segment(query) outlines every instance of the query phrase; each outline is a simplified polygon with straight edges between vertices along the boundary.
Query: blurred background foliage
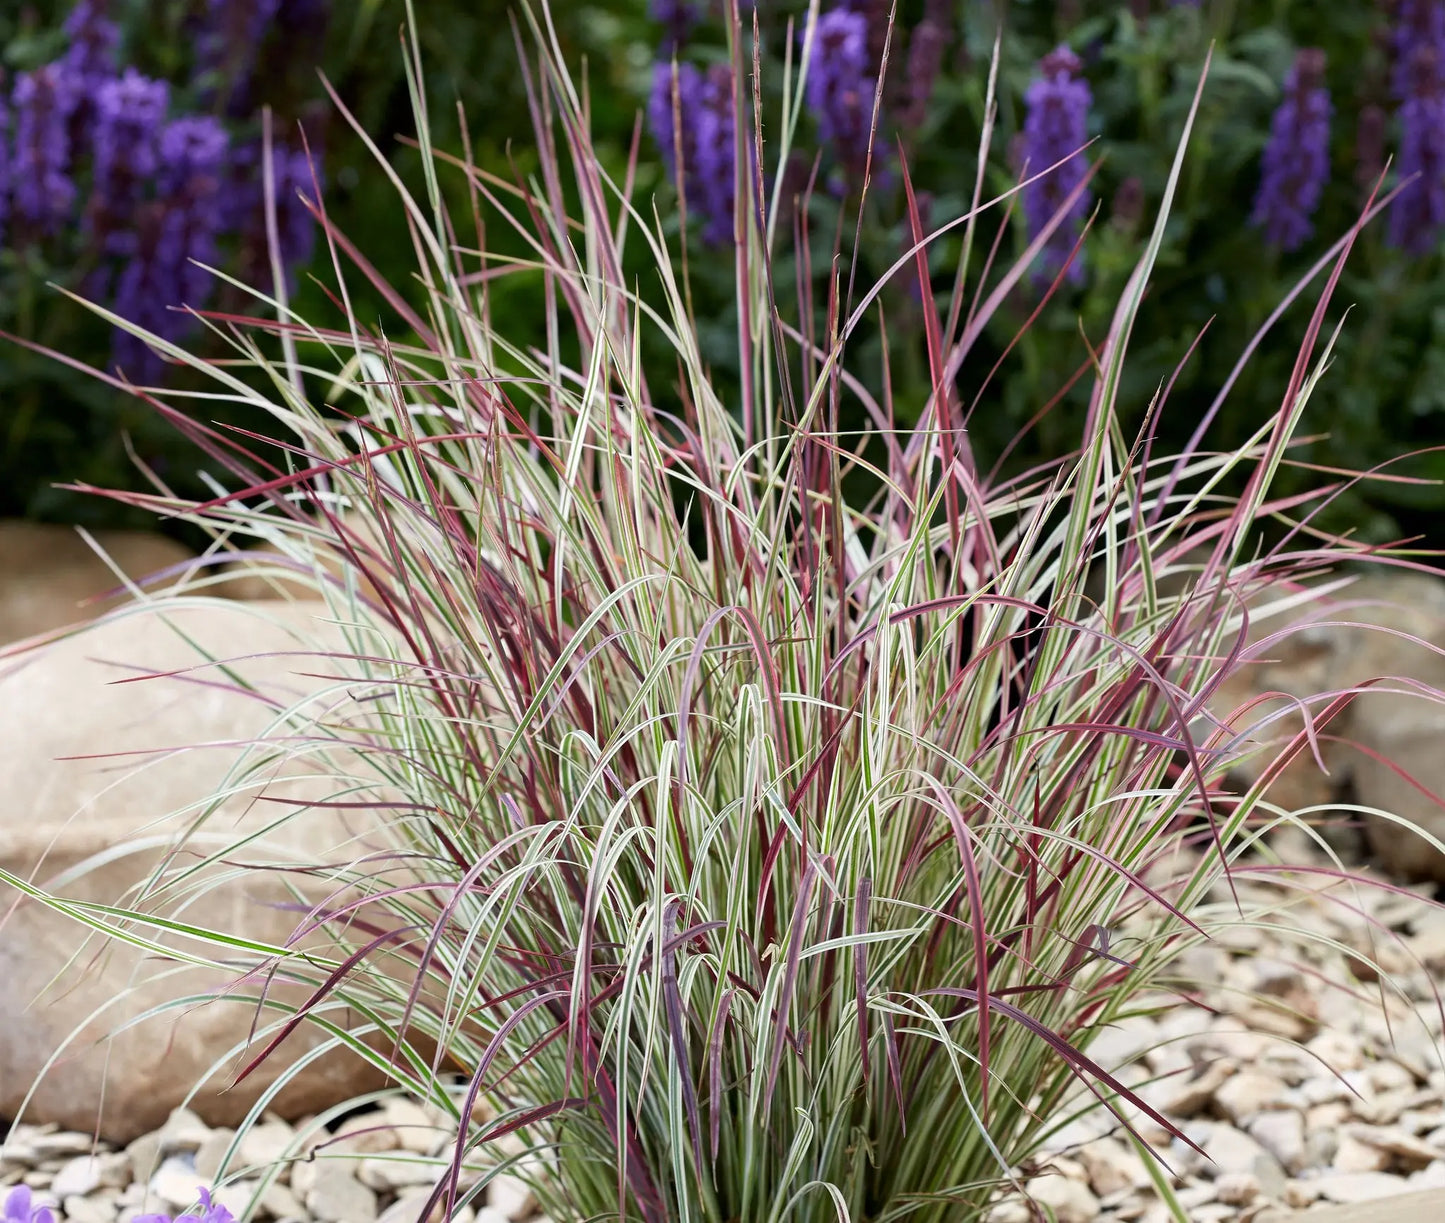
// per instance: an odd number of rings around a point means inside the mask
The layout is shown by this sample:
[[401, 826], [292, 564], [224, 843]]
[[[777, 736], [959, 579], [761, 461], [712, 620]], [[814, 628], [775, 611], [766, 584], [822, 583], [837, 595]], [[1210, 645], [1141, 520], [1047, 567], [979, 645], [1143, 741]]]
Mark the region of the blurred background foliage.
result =
[[[969, 419], [973, 446], [987, 467], [1090, 358], [1150, 227], [1208, 47], [1215, 51], [1180, 194], [1134, 343], [1121, 402], [1126, 423], [1137, 423], [1203, 329], [1204, 337], [1180, 372], [1159, 420], [1164, 452], [1188, 439], [1253, 334], [1286, 293], [1357, 217], [1379, 158], [1360, 116], [1389, 106], [1391, 8], [1307, 0], [1056, 0], [900, 0], [888, 83], [905, 82], [909, 35], [927, 18], [947, 23], [947, 40], [920, 119], [886, 125], [887, 141], [901, 139], [931, 226], [961, 215], [973, 191], [988, 66], [996, 29], [1003, 28], [999, 123], [984, 183], [989, 196], [1013, 186], [1027, 89], [1041, 57], [1063, 42], [1077, 54], [1092, 95], [1087, 125], [1099, 166], [1082, 282], [1067, 281], [1016, 347]], [[365, 147], [327, 101], [316, 68], [405, 177], [419, 175], [401, 47], [404, 0], [333, 2], [313, 50], [267, 35], [248, 109], [219, 115], [235, 134], [256, 131], [260, 106], [272, 107], [278, 133], [301, 123], [323, 151], [327, 212], [393, 285], [408, 286], [415, 265], [409, 236]], [[1332, 369], [1309, 407], [1302, 464], [1359, 470], [1445, 441], [1445, 293], [1438, 251], [1411, 257], [1389, 247], [1383, 218], [1369, 229], [1352, 259], [1337, 299], [1351, 308]], [[56, 481], [142, 487], [133, 455], [180, 488], [195, 491], [196, 456], [149, 407], [40, 355], [9, 345], [0, 354], [0, 514], [108, 526], [128, 521], [110, 502], [56, 490]], [[457, 104], [465, 110], [476, 162], [501, 176], [530, 175], [537, 163], [508, 0], [416, 0], [435, 144], [460, 153]], [[668, 33], [655, 0], [553, 0], [552, 19], [570, 62], [586, 62], [597, 151], [619, 178]], [[1250, 219], [1262, 152], [1297, 49], [1322, 47], [1331, 97], [1330, 172], [1311, 239], [1287, 255], [1270, 248]], [[805, 217], [816, 315], [822, 318], [833, 252], [857, 259], [855, 298], [906, 249], [902, 180], [888, 151], [881, 153], [854, 251], [857, 187], [823, 147]], [[19, 244], [10, 229], [0, 260], [0, 328], [103, 367], [111, 360], [109, 327], [45, 287], [86, 288], [73, 237]], [[172, 83], [173, 109], [216, 110], [215, 91], [198, 74], [195, 32], [226, 0], [111, 0], [111, 15], [125, 31], [119, 60]], [[916, 281], [900, 272], [882, 296], [856, 371], [873, 388], [882, 382], [885, 331], [897, 423], [906, 428], [928, 395], [928, 370]], [[1308, 290], [1262, 343], [1213, 427], [1221, 447], [1248, 436], [1282, 396], [1316, 294]], [[1333, 504], [1327, 525], [1375, 539], [1426, 532], [1445, 498], [1439, 485], [1370, 483]], [[64, 53], [71, 0], [0, 5], [0, 38], [6, 82]], [[707, 354], [725, 388], [736, 360], [730, 258], [695, 258], [689, 261]], [[1085, 377], [1008, 456], [1011, 468], [1056, 456], [1075, 443], [1089, 380]], [[1027, 282], [1002, 309], [961, 374], [965, 404], [1039, 302], [1039, 285]], [[497, 282], [493, 299], [522, 344], [542, 342], [539, 279], [516, 275]], [[772, 98], [779, 97], [787, 24], [807, 11], [805, 0], [758, 0]], [[637, 199], [655, 197], [675, 242], [681, 242], [671, 182], [650, 133], [643, 131]], [[713, 4], [678, 47], [678, 58], [704, 66], [728, 62], [720, 2]], [[320, 283], [333, 280], [323, 244], [296, 280], [298, 311], [317, 322], [337, 317]], [[946, 313], [961, 248], [957, 230], [931, 249], [932, 291]], [[820, 148], [812, 118], [803, 121], [793, 182], [805, 186]], [[1002, 234], [994, 280], [1027, 244], [1017, 209]], [[397, 320], [350, 278], [359, 313], [397, 334]], [[1391, 470], [1434, 478], [1445, 474], [1445, 456], [1426, 452]], [[778, 284], [793, 287], [798, 253], [780, 226]], [[205, 401], [196, 414], [254, 426], [232, 407]], [[994, 240], [1004, 212], [986, 215], [972, 265]], [[653, 392], [666, 395], [675, 373], [652, 364]], [[1393, 152], [1398, 134], [1386, 125], [1383, 151]], [[494, 226], [487, 237], [505, 249], [508, 237]], [[1297, 482], [1319, 482], [1301, 466]]]

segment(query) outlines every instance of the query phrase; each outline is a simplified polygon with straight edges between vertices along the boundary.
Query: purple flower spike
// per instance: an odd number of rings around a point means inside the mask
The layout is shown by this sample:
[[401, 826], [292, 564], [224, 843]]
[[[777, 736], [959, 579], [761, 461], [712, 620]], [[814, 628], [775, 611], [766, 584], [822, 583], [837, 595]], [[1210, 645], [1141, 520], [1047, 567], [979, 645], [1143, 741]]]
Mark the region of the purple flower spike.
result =
[[119, 26], [108, 17], [109, 3], [105, 0], [79, 0], [64, 23], [64, 30], [71, 41], [63, 63], [85, 93], [93, 92], [104, 81], [115, 75], [117, 68], [117, 54], [121, 36]]
[[78, 100], [75, 83], [61, 65], [52, 64], [18, 76], [12, 93], [15, 133], [12, 173], [15, 214], [49, 234], [65, 221], [75, 204], [76, 188], [69, 174], [71, 153], [68, 125]]
[[[694, 65], [683, 63], [675, 66], [669, 62], [660, 61], [655, 65], [648, 114], [652, 131], [670, 178], [676, 178], [679, 131], [684, 165], [690, 165], [693, 159], [690, 152], [694, 118], [700, 105], [704, 87], [703, 76]], [[676, 118], [681, 120], [680, 126], [675, 123]]]
[[[142, 208], [138, 224], [119, 246], [129, 258], [118, 280], [114, 305], [117, 313], [165, 340], [175, 340], [185, 335], [193, 320], [172, 306], [204, 307], [212, 286], [211, 274], [198, 264], [214, 266], [218, 261], [217, 243], [225, 221], [220, 189], [228, 161], [228, 139], [224, 128], [212, 117], [187, 117], [170, 122], [162, 131], [159, 146], [158, 199]], [[151, 382], [160, 372], [160, 360], [144, 343], [127, 333], [116, 334], [114, 360], [133, 378]]]
[[663, 53], [670, 53], [684, 44], [696, 23], [699, 15], [694, 0], [651, 0], [649, 10], [653, 20], [662, 26], [664, 32], [661, 47]]
[[56, 1223], [54, 1214], [49, 1208], [33, 1206], [32, 1190], [26, 1185], [19, 1185], [11, 1189], [5, 1200], [0, 1223]]
[[9, 110], [2, 95], [0, 97], [0, 246], [3, 246], [11, 189], [11, 174], [9, 130]]
[[709, 71], [696, 123], [696, 176], [702, 210], [707, 222], [703, 233], [704, 241], [714, 245], [724, 243], [732, 234], [735, 193], [735, 127], [732, 102], [732, 79], [730, 70], [720, 64]]
[[902, 103], [898, 113], [898, 125], [906, 131], [915, 131], [921, 127], [927, 115], [927, 109], [950, 39], [948, 6], [934, 3], [930, 5], [922, 20], [912, 30], [909, 42]]
[[96, 231], [105, 234], [127, 223], [139, 203], [143, 189], [157, 172], [160, 136], [169, 102], [168, 84], [148, 78], [129, 67], [120, 78], [105, 82], [97, 92], [94, 143], [94, 169], [91, 220]]
[[836, 7], [818, 19], [807, 85], [807, 102], [815, 117], [821, 137], [849, 172], [860, 175], [867, 161], [877, 79], [870, 70], [869, 27], [865, 14], [843, 7]]
[[1394, 63], [1392, 73], [1392, 90], [1397, 100], [1404, 101], [1411, 97], [1416, 76], [1412, 63], [1414, 52], [1422, 46], [1432, 47], [1440, 56], [1445, 57], [1445, 0], [1397, 0], [1395, 12], [1396, 19], [1392, 32], [1392, 46]]
[[1445, 61], [1436, 47], [1423, 43], [1416, 46], [1410, 58], [1407, 96], [1399, 111], [1401, 134], [1398, 165], [1401, 182], [1413, 178], [1392, 204], [1387, 236], [1389, 244], [1410, 254], [1423, 255], [1433, 251], [1445, 222]]
[[703, 240], [711, 244], [724, 243], [732, 233], [735, 190], [735, 126], [733, 116], [731, 72], [719, 65], [705, 76], [690, 64], [678, 64], [675, 74], [671, 63], [656, 65], [648, 118], [670, 177], [675, 178], [680, 144], [684, 187], [689, 206], [698, 210], [704, 218]]
[[1300, 50], [1284, 84], [1284, 99], [1273, 116], [1270, 139], [1263, 153], [1261, 183], [1250, 220], [1262, 229], [1267, 243], [1288, 253], [1305, 243], [1313, 232], [1312, 217], [1317, 208], [1329, 173], [1329, 143], [1332, 108], [1328, 90], [1324, 86], [1325, 53], [1315, 47]]
[[[280, 259], [287, 272], [290, 288], [295, 289], [294, 271], [310, 262], [318, 233], [315, 219], [301, 198], [315, 201], [323, 178], [320, 155], [314, 148], [309, 159], [304, 149], [276, 143], [272, 147], [272, 185]], [[270, 270], [262, 144], [258, 141], [239, 147], [232, 158], [230, 193], [236, 200], [223, 227], [239, 232], [241, 248], [250, 255], [250, 264], [244, 271], [254, 279], [269, 284]]]
[[[1089, 87], [1080, 75], [1083, 66], [1077, 55], [1062, 45], [1041, 60], [1038, 73], [1024, 94], [1027, 112], [1020, 149], [1029, 176], [1037, 175], [1065, 158], [1069, 159], [1024, 189], [1023, 212], [1030, 239], [1040, 233], [1089, 171], [1086, 157], [1073, 155], [1087, 142], [1088, 113], [1093, 100]], [[1092, 202], [1089, 191], [1080, 195], [1046, 247], [1034, 278], [1050, 280], [1068, 258]], [[1069, 267], [1068, 278], [1077, 283], [1083, 280], [1082, 258], [1077, 256]]]

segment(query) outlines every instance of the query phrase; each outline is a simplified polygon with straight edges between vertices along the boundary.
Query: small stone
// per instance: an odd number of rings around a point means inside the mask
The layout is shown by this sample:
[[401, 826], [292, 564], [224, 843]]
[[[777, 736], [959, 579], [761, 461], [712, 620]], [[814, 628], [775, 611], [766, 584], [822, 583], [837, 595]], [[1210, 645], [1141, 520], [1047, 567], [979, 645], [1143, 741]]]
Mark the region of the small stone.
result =
[[1437, 1159], [1423, 1169], [1411, 1175], [1409, 1179], [1412, 1189], [1439, 1188], [1445, 1187], [1445, 1159]]
[[414, 1101], [401, 1097], [394, 1097], [383, 1103], [382, 1112], [386, 1124], [393, 1127], [398, 1147], [424, 1155], [434, 1154], [447, 1139], [446, 1133], [427, 1110]]
[[1277, 1110], [1260, 1113], [1248, 1124], [1247, 1131], [1263, 1148], [1275, 1157], [1286, 1170], [1292, 1173], [1300, 1171], [1305, 1165], [1305, 1120], [1298, 1112], [1291, 1110]]
[[1222, 1059], [1209, 1066], [1193, 1081], [1178, 1086], [1161, 1099], [1161, 1111], [1173, 1116], [1185, 1118], [1195, 1116], [1206, 1109], [1213, 1100], [1216, 1093], [1235, 1071], [1235, 1063], [1228, 1059]]
[[236, 1218], [244, 1217], [256, 1195], [260, 1183], [256, 1180], [239, 1180], [215, 1188], [212, 1193], [213, 1201], [227, 1210]]
[[1348, 1173], [1383, 1172], [1389, 1168], [1391, 1161], [1388, 1153], [1379, 1147], [1362, 1141], [1353, 1134], [1348, 1132], [1340, 1136], [1335, 1154], [1331, 1162], [1334, 1170]]
[[1332, 1128], [1324, 1129], [1308, 1129], [1306, 1134], [1304, 1163], [1306, 1167], [1325, 1168], [1332, 1166], [1339, 1146], [1340, 1132]]
[[252, 1127], [242, 1135], [237, 1156], [241, 1167], [266, 1169], [285, 1160], [297, 1143], [297, 1133], [291, 1125], [273, 1116]]
[[1121, 1191], [1150, 1184], [1149, 1172], [1137, 1152], [1115, 1139], [1100, 1139], [1080, 1149], [1078, 1155], [1086, 1170], [1090, 1186], [1095, 1194], [1102, 1198]]
[[146, 1183], [160, 1164], [161, 1137], [159, 1131], [138, 1137], [125, 1148], [135, 1182]]
[[1320, 1192], [1318, 1181], [1305, 1181], [1289, 1180], [1286, 1185], [1281, 1199], [1285, 1205], [1293, 1209], [1303, 1209], [1317, 1200]]
[[401, 1155], [397, 1156], [375, 1156], [361, 1159], [357, 1173], [358, 1180], [369, 1187], [380, 1192], [393, 1191], [422, 1185], [433, 1186], [443, 1170], [439, 1165], [429, 1160], [413, 1156]]
[[213, 1131], [195, 1153], [195, 1164], [197, 1175], [207, 1182], [214, 1182], [219, 1174], [222, 1164], [235, 1138], [235, 1131], [228, 1129], [218, 1129]]
[[260, 1205], [264, 1211], [277, 1219], [298, 1219], [304, 1214], [304, 1207], [294, 1192], [289, 1186], [278, 1181], [272, 1181], [261, 1194]]
[[1261, 1186], [1259, 1180], [1251, 1173], [1229, 1173], [1220, 1177], [1215, 1184], [1215, 1195], [1219, 1202], [1232, 1206], [1247, 1206], [1261, 1195]]
[[70, 1196], [64, 1198], [62, 1206], [65, 1223], [111, 1223], [115, 1216], [114, 1204], [82, 1196]]
[[1226, 1118], [1237, 1124], [1267, 1109], [1279, 1107], [1287, 1086], [1275, 1076], [1252, 1071], [1243, 1071], [1232, 1076], [1222, 1084], [1214, 1094], [1214, 1102]]
[[536, 1208], [536, 1201], [529, 1185], [518, 1177], [503, 1173], [492, 1178], [487, 1187], [487, 1205], [502, 1212], [510, 1219], [523, 1219]]
[[1359, 1119], [1376, 1126], [1393, 1125], [1411, 1105], [1414, 1093], [1407, 1088], [1383, 1093], [1373, 1098], [1352, 1101], [1353, 1112]]
[[1235, 1172], [1256, 1172], [1256, 1165], [1261, 1157], [1270, 1158], [1262, 1146], [1248, 1135], [1228, 1125], [1220, 1123], [1214, 1126], [1203, 1146], [1210, 1160], [1217, 1168], [1220, 1174]]
[[388, 1124], [383, 1113], [376, 1111], [350, 1117], [338, 1128], [332, 1148], [338, 1151], [353, 1152], [359, 1155], [379, 1153], [397, 1149], [400, 1145], [395, 1128]]
[[1098, 1199], [1086, 1185], [1060, 1176], [1046, 1176], [1030, 1181], [1027, 1186], [1030, 1197], [1040, 1206], [1050, 1211], [1058, 1223], [1090, 1223], [1101, 1214], [1102, 1208]]
[[1400, 1165], [1406, 1171], [1416, 1171], [1424, 1168], [1441, 1156], [1441, 1152], [1429, 1144], [1399, 1128], [1369, 1129], [1357, 1126], [1352, 1132], [1354, 1138], [1363, 1143], [1381, 1149], [1390, 1159], [1391, 1163]]
[[[986, 1217], [986, 1223], [1032, 1223], [1035, 1217], [1034, 1211], [1024, 1202], [1016, 1199], [1009, 1199], [992, 1205]], [[477, 1223], [510, 1223], [508, 1216], [492, 1207], [484, 1207], [477, 1215]]]
[[1407, 1191], [1411, 1186], [1404, 1178], [1380, 1172], [1338, 1172], [1322, 1176], [1317, 1182], [1321, 1196], [1332, 1202], [1348, 1204], [1388, 1197]]
[[81, 1156], [66, 1161], [55, 1174], [51, 1186], [53, 1192], [60, 1198], [73, 1197], [84, 1197], [99, 1188], [102, 1182], [102, 1171], [101, 1158], [94, 1156]]
[[167, 1205], [174, 1208], [186, 1208], [196, 1203], [201, 1185], [194, 1164], [193, 1158], [189, 1155], [175, 1155], [167, 1157], [149, 1181], [149, 1189]]
[[331, 1155], [328, 1149], [308, 1159], [300, 1159], [290, 1164], [289, 1183], [296, 1195], [304, 1201], [322, 1170], [327, 1168], [338, 1169], [345, 1175], [354, 1177], [360, 1161], [354, 1157]]
[[32, 1162], [42, 1162], [53, 1159], [64, 1159], [79, 1155], [91, 1153], [96, 1141], [90, 1136], [85, 1134], [70, 1132], [48, 1132], [43, 1130], [33, 1134], [29, 1144], [33, 1157]]
[[161, 1146], [164, 1153], [194, 1152], [210, 1137], [211, 1129], [191, 1110], [181, 1107], [173, 1111], [161, 1130]]
[[362, 1184], [347, 1170], [336, 1165], [340, 1161], [321, 1161], [314, 1180], [304, 1198], [305, 1208], [322, 1223], [372, 1223], [377, 1217], [377, 1201], [374, 1192]]

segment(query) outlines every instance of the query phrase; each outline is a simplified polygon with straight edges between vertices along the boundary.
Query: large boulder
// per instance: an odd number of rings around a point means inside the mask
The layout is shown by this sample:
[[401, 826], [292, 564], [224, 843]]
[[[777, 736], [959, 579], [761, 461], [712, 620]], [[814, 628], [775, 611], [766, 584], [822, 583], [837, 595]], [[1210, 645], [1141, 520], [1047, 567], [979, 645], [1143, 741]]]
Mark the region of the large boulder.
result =
[[[1429, 693], [1445, 691], [1445, 583], [1428, 574], [1377, 569], [1358, 577], [1349, 586], [1286, 612], [1261, 617], [1249, 632], [1252, 660], [1221, 686], [1212, 703], [1213, 714], [1232, 728], [1253, 752], [1235, 763], [1234, 774], [1252, 785], [1284, 746], [1303, 729], [1300, 701], [1318, 716], [1329, 702], [1326, 694], [1355, 691], [1348, 705], [1319, 732], [1318, 756], [1306, 745], [1270, 782], [1267, 798], [1285, 810], [1327, 806], [1348, 793], [1359, 806], [1386, 812], [1398, 819], [1366, 815], [1363, 828], [1371, 849], [1386, 871], [1405, 880], [1445, 879], [1445, 856], [1411, 826], [1445, 842], [1445, 757], [1445, 703]], [[1288, 626], [1289, 636], [1269, 644], [1266, 639]], [[1278, 591], [1264, 600], [1281, 602]]]
[[[0, 657], [0, 764], [7, 800], [0, 822], [0, 867], [70, 900], [136, 907], [274, 946], [285, 944], [303, 917], [293, 906], [344, 893], [329, 868], [342, 868], [390, 844], [385, 827], [364, 809], [306, 806], [337, 792], [336, 772], [362, 766], [338, 752], [295, 755], [297, 729], [280, 714], [310, 701], [335, 724], [357, 705], [335, 679], [346, 667], [313, 651], [346, 649], [339, 630], [319, 619], [321, 605], [275, 602], [247, 605], [205, 598], [128, 609], [62, 639]], [[230, 1055], [257, 1023], [258, 980], [222, 999], [170, 1004], [226, 991], [256, 956], [229, 956], [225, 968], [199, 967], [99, 937], [74, 920], [0, 885], [0, 1117], [14, 1118], [38, 1078], [24, 1118], [89, 1131], [121, 1143], [156, 1127], [221, 1062], [191, 1105], [211, 1124], [234, 1125], [279, 1075], [325, 1039], [303, 1024], [254, 1075], [232, 1088], [230, 1079], [245, 1059]], [[336, 1051], [303, 1066], [271, 1105], [286, 1118], [313, 1111], [378, 1085], [362, 1058]], [[140, 927], [136, 932], [204, 956], [219, 957], [216, 948]], [[309, 986], [267, 983], [269, 996], [292, 1004], [310, 993]], [[221, 860], [206, 860], [245, 835], [254, 838]], [[365, 802], [364, 790], [346, 793], [348, 803]], [[264, 1011], [259, 1026], [274, 1022], [277, 1012]], [[277, 867], [324, 868], [309, 874]]]
[[[87, 620], [116, 605], [125, 595], [98, 602], [97, 597], [123, 585], [115, 572], [74, 528], [17, 521], [0, 521], [0, 645]], [[138, 531], [97, 531], [91, 538], [129, 580], [136, 581], [161, 573], [194, 558], [194, 554], [175, 541], [157, 534]], [[172, 572], [156, 584], [155, 590], [174, 583], [183, 575]]]

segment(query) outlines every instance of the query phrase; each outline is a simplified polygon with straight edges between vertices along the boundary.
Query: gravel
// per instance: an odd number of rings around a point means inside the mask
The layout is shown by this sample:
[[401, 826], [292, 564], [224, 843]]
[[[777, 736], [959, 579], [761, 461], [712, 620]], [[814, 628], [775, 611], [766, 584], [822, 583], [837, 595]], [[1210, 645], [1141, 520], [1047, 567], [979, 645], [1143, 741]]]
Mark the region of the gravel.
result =
[[[1281, 922], [1229, 926], [1225, 935], [1188, 951], [1182, 963], [1208, 1010], [1160, 997], [1158, 1010], [1102, 1031], [1089, 1047], [1090, 1055], [1135, 1090], [1207, 1153], [1207, 1159], [1141, 1113], [1133, 1117], [1137, 1135], [1164, 1159], [1166, 1176], [1193, 1223], [1221, 1223], [1333, 1203], [1357, 1203], [1445, 1185], [1445, 1066], [1438, 978], [1445, 972], [1445, 911], [1419, 891], [1362, 887], [1323, 871], [1275, 879], [1251, 872], [1236, 884], [1245, 903], [1275, 902]], [[415, 1223], [432, 1186], [445, 1171], [453, 1132], [439, 1114], [407, 1100], [391, 1100], [379, 1110], [351, 1116], [332, 1135], [308, 1120], [293, 1124], [268, 1116], [233, 1148], [234, 1132], [210, 1128], [182, 1108], [158, 1131], [117, 1150], [50, 1127], [15, 1125], [0, 1152], [0, 1189], [23, 1182], [71, 1223], [127, 1223], [140, 1213], [186, 1208], [204, 1186], [239, 1216], [247, 1209], [258, 1223]], [[1096, 1109], [1059, 1130], [1027, 1169], [1026, 1192], [1061, 1223], [1168, 1223], [1171, 1217], [1131, 1139], [1105, 1110]], [[546, 1223], [527, 1184], [502, 1174], [489, 1185], [485, 1201], [458, 1214], [459, 1223]], [[1021, 1196], [997, 1202], [989, 1223], [1025, 1223], [1037, 1216]], [[1311, 930], [1316, 941], [1302, 944], [1285, 923]], [[500, 1156], [516, 1155], [515, 1143], [502, 1142]], [[1226, 888], [1210, 901], [1233, 904]], [[474, 1184], [481, 1168], [464, 1170]]]

